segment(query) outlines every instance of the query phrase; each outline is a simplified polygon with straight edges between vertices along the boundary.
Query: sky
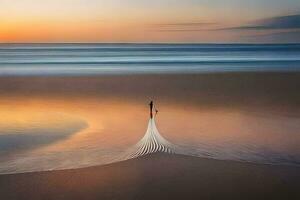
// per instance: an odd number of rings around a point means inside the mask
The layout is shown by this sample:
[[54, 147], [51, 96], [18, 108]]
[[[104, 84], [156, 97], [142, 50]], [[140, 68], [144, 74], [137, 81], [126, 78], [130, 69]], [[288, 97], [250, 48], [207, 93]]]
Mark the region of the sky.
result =
[[221, 43], [242, 42], [259, 43], [300, 42], [300, 0], [180, 0], [65, 0], [0, 0], [0, 42], [178, 42]]

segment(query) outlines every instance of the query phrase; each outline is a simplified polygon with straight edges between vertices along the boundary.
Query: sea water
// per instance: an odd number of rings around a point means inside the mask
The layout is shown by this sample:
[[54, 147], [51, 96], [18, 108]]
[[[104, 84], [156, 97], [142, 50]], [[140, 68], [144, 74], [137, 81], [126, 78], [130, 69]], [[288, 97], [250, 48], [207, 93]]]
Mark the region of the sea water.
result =
[[241, 71], [292, 71], [299, 70], [300, 56], [300, 44], [91, 44], [69, 43], [67, 44], [0, 44], [0, 76], [13, 75], [79, 75], [102, 74], [159, 73], [183, 73], [206, 72]]

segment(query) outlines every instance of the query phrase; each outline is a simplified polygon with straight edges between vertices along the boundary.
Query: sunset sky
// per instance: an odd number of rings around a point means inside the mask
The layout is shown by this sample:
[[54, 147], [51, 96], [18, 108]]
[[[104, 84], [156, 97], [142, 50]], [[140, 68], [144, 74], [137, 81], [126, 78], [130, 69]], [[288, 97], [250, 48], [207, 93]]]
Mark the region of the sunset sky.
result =
[[213, 42], [217, 43], [230, 42], [300, 42], [300, 0], [181, 0], [108, 0], [0, 0], [0, 42]]

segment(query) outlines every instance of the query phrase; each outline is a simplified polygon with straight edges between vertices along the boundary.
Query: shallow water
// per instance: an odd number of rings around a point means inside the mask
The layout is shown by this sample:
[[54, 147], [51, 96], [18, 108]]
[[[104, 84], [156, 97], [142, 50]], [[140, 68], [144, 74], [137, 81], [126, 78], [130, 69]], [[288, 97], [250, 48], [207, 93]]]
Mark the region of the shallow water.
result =
[[[113, 162], [123, 159], [122, 155], [142, 138], [146, 130], [149, 117], [147, 102], [132, 100], [121, 100], [122, 97], [63, 97], [49, 97], [2, 96], [0, 102], [0, 127], [1, 131], [0, 156], [0, 173], [10, 173], [83, 167]], [[268, 112], [233, 108], [224, 108], [201, 107], [192, 104], [183, 105], [165, 101], [158, 102], [159, 113], [156, 118], [156, 124], [162, 136], [172, 143], [186, 149], [182, 153], [196, 156], [264, 163], [278, 164], [299, 165], [300, 152], [299, 143], [300, 117], [272, 114]]]

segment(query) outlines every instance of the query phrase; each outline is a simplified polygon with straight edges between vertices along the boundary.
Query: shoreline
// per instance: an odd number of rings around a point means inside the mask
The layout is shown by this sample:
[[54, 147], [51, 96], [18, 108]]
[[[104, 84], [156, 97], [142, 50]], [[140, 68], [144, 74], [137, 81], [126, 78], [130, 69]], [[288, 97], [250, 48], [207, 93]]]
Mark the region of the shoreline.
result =
[[[159, 152], [154, 152], [156, 153], [146, 154], [142, 156], [114, 162], [110, 162], [102, 164], [98, 164], [89, 166], [81, 167], [68, 168], [58, 169], [49, 170], [31, 171], [26, 172], [8, 173], [0, 173], [0, 178], [1, 176], [12, 175], [25, 175], [39, 173], [48, 173], [65, 171], [80, 170], [88, 170], [89, 168], [93, 168], [108, 167], [111, 165], [117, 164], [125, 162], [136, 159], [141, 159], [141, 158], [150, 156], [153, 154], [168, 154], [170, 153]], [[300, 170], [300, 165], [296, 164], [282, 164], [270, 163], [266, 163], [260, 162], [262, 163], [252, 161], [240, 160], [225, 159], [213, 158], [197, 156], [181, 154], [171, 153], [169, 154], [172, 155], [178, 156], [196, 158], [194, 159], [209, 160], [213, 161], [228, 162], [239, 163], [241, 164], [258, 166], [273, 167], [285, 167], [290, 168], [288, 167], [295, 168], [299, 168], [299, 172]]]

